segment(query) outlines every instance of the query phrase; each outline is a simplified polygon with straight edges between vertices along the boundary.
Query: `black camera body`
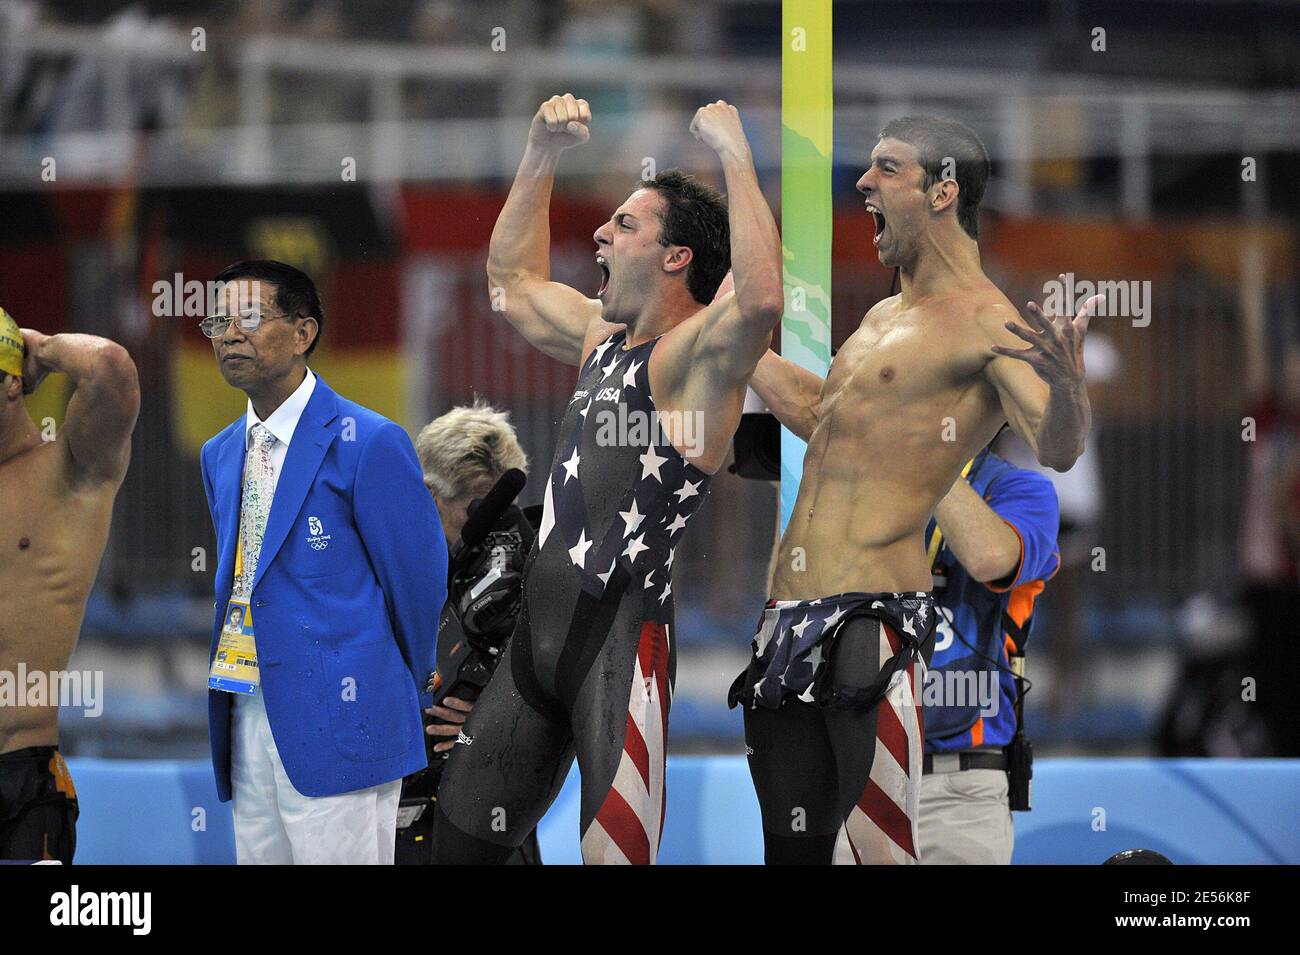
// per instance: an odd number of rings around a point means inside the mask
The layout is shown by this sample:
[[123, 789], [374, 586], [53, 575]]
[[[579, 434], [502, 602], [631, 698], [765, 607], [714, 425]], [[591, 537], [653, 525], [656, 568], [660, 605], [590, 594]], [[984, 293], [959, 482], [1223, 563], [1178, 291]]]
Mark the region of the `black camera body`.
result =
[[438, 665], [425, 689], [432, 693], [435, 705], [450, 696], [474, 703], [487, 683], [500, 660], [514, 628], [522, 599], [523, 569], [536, 532], [528, 514], [512, 504], [481, 544], [467, 550], [450, 573], [447, 602], [440, 627]]
[[[449, 696], [474, 703], [486, 686], [502, 658], [515, 625], [522, 598], [523, 569], [540, 521], [540, 506], [523, 509], [511, 504], [480, 543], [460, 550], [449, 564], [448, 596], [440, 620], [437, 665], [425, 688], [436, 706]], [[449, 737], [424, 736], [429, 766], [404, 778], [399, 806], [397, 832], [397, 864], [422, 864], [427, 861], [434, 804], [443, 769], [450, 754], [434, 752], [434, 746]], [[422, 713], [424, 726], [441, 721]]]

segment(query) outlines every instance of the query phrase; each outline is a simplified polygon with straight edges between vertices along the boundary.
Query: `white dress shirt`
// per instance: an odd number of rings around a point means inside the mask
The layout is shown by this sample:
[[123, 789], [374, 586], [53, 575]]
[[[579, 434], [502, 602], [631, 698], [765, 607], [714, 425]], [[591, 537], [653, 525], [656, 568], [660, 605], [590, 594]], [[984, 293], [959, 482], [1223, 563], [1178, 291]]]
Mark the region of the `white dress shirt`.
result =
[[250, 449], [251, 429], [256, 424], [262, 424], [276, 439], [271, 451], [271, 461], [274, 473], [274, 480], [277, 485], [288, 448], [300, 419], [314, 390], [316, 377], [311, 370], [307, 369], [304, 379], [291, 395], [286, 399], [263, 421], [258, 416], [250, 399], [247, 406], [245, 424], [245, 441], [246, 451]]

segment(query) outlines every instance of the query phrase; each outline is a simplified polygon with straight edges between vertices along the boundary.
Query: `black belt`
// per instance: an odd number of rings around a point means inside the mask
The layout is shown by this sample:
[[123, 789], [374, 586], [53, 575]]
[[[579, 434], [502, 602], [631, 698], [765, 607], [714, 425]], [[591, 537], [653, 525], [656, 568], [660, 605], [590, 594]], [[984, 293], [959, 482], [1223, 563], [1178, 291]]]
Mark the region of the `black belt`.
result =
[[[928, 753], [923, 755], [923, 775], [929, 775], [938, 772], [953, 772], [974, 769], [986, 769], [1007, 771], [1008, 767], [1006, 756], [1000, 752], [967, 752], [950, 753]], [[939, 768], [935, 768], [936, 759], [938, 760]]]

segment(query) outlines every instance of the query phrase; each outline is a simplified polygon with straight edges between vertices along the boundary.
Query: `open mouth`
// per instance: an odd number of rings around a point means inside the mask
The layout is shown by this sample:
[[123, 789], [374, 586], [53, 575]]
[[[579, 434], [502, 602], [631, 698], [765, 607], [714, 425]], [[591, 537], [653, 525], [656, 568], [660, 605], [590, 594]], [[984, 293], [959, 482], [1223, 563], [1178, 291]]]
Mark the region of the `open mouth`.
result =
[[878, 246], [886, 225], [885, 217], [881, 211], [871, 203], [869, 201], [866, 206], [867, 211], [873, 216], [875, 232], [873, 243]]
[[610, 277], [610, 269], [604, 257], [598, 254], [596, 257], [596, 262], [602, 273], [602, 279], [596, 294], [598, 298], [602, 297], [608, 288]]

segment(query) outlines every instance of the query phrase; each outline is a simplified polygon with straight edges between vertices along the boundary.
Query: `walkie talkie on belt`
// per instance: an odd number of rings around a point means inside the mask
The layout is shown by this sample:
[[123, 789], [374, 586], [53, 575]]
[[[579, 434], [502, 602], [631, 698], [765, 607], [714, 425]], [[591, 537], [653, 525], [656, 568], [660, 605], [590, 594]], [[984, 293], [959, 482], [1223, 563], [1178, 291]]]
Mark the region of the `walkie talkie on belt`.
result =
[[1001, 622], [1014, 643], [1014, 649], [1008, 655], [1016, 686], [1016, 698], [1014, 706], [1016, 729], [1011, 741], [1004, 749], [1007, 760], [1010, 811], [1031, 812], [1032, 766], [1033, 758], [1031, 741], [1024, 734], [1025, 660], [1025, 647], [1029, 634], [1004, 609]]

